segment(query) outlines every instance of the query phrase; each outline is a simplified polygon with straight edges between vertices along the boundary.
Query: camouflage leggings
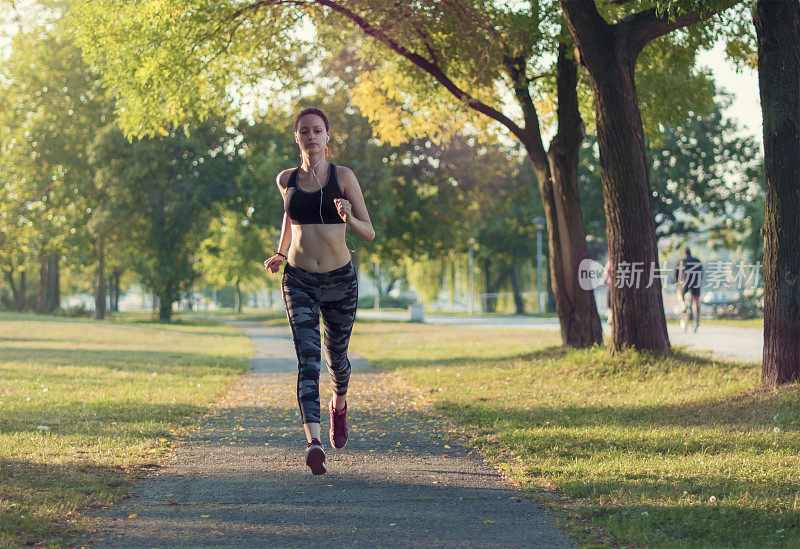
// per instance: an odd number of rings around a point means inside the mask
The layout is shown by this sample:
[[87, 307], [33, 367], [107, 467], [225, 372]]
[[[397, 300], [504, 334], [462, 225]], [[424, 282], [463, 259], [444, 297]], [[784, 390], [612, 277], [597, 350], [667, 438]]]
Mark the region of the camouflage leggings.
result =
[[324, 273], [311, 272], [286, 264], [282, 281], [282, 290], [298, 359], [297, 397], [303, 423], [320, 423], [319, 379], [321, 364], [321, 339], [319, 325], [319, 318], [321, 313], [324, 329], [325, 357], [335, 393], [344, 396], [348, 388], [351, 366], [347, 356], [348, 345], [355, 318], [358, 295], [358, 285], [355, 268], [349, 263], [343, 267]]

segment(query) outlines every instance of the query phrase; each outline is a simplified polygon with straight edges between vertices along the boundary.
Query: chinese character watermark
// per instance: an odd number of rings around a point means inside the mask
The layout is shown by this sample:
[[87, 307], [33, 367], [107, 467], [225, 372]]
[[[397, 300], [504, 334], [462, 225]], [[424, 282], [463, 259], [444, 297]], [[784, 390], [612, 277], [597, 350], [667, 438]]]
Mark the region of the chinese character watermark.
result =
[[[674, 282], [671, 269], [652, 263], [647, 269], [644, 262], [619, 262], [611, 274], [604, 276], [605, 267], [598, 262], [590, 259], [584, 259], [579, 266], [579, 285], [585, 290], [592, 290], [605, 284], [613, 285], [617, 288], [651, 288], [657, 279], [662, 286]], [[755, 288], [760, 286], [762, 267], [761, 262], [750, 264], [716, 260], [709, 264], [701, 280], [701, 287], [708, 290], [736, 289]]]

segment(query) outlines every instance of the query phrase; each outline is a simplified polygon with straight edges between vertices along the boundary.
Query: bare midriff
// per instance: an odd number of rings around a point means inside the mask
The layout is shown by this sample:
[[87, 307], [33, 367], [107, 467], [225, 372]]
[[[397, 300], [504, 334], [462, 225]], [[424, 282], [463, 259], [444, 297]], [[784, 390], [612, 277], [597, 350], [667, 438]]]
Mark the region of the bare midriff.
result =
[[321, 273], [331, 271], [347, 265], [351, 258], [345, 239], [346, 224], [314, 224], [292, 225], [292, 234], [291, 243], [288, 253], [288, 262], [292, 265], [308, 271]]

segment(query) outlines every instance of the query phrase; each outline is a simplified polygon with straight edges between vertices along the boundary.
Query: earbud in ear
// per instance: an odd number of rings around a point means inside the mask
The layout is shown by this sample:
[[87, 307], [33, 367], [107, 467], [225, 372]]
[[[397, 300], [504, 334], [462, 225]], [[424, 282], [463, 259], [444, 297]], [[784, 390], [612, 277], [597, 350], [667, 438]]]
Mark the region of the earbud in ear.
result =
[[326, 143], [330, 141], [330, 135], [327, 135], [326, 138]]

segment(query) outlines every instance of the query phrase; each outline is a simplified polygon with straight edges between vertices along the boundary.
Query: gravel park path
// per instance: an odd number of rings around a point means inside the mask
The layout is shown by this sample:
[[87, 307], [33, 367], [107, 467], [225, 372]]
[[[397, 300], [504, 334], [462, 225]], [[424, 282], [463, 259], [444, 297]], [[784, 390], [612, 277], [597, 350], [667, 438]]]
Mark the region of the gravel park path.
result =
[[[445, 430], [441, 424], [414, 412], [420, 405], [395, 376], [369, 367], [364, 361], [355, 361], [350, 393], [350, 441], [345, 449], [334, 451], [325, 439], [328, 473], [315, 478], [304, 464], [304, 442], [294, 395], [296, 362], [288, 329], [239, 320], [235, 324], [250, 337], [256, 350], [252, 372], [242, 377], [199, 428], [186, 439], [166, 465], [133, 487], [131, 496], [99, 515], [95, 531], [84, 543], [93, 547], [432, 547], [574, 547], [578, 544], [554, 527], [554, 519], [535, 502], [525, 498], [492, 467]], [[327, 374], [323, 374], [324, 395], [329, 394]], [[323, 411], [323, 430], [326, 435], [327, 412]]]

